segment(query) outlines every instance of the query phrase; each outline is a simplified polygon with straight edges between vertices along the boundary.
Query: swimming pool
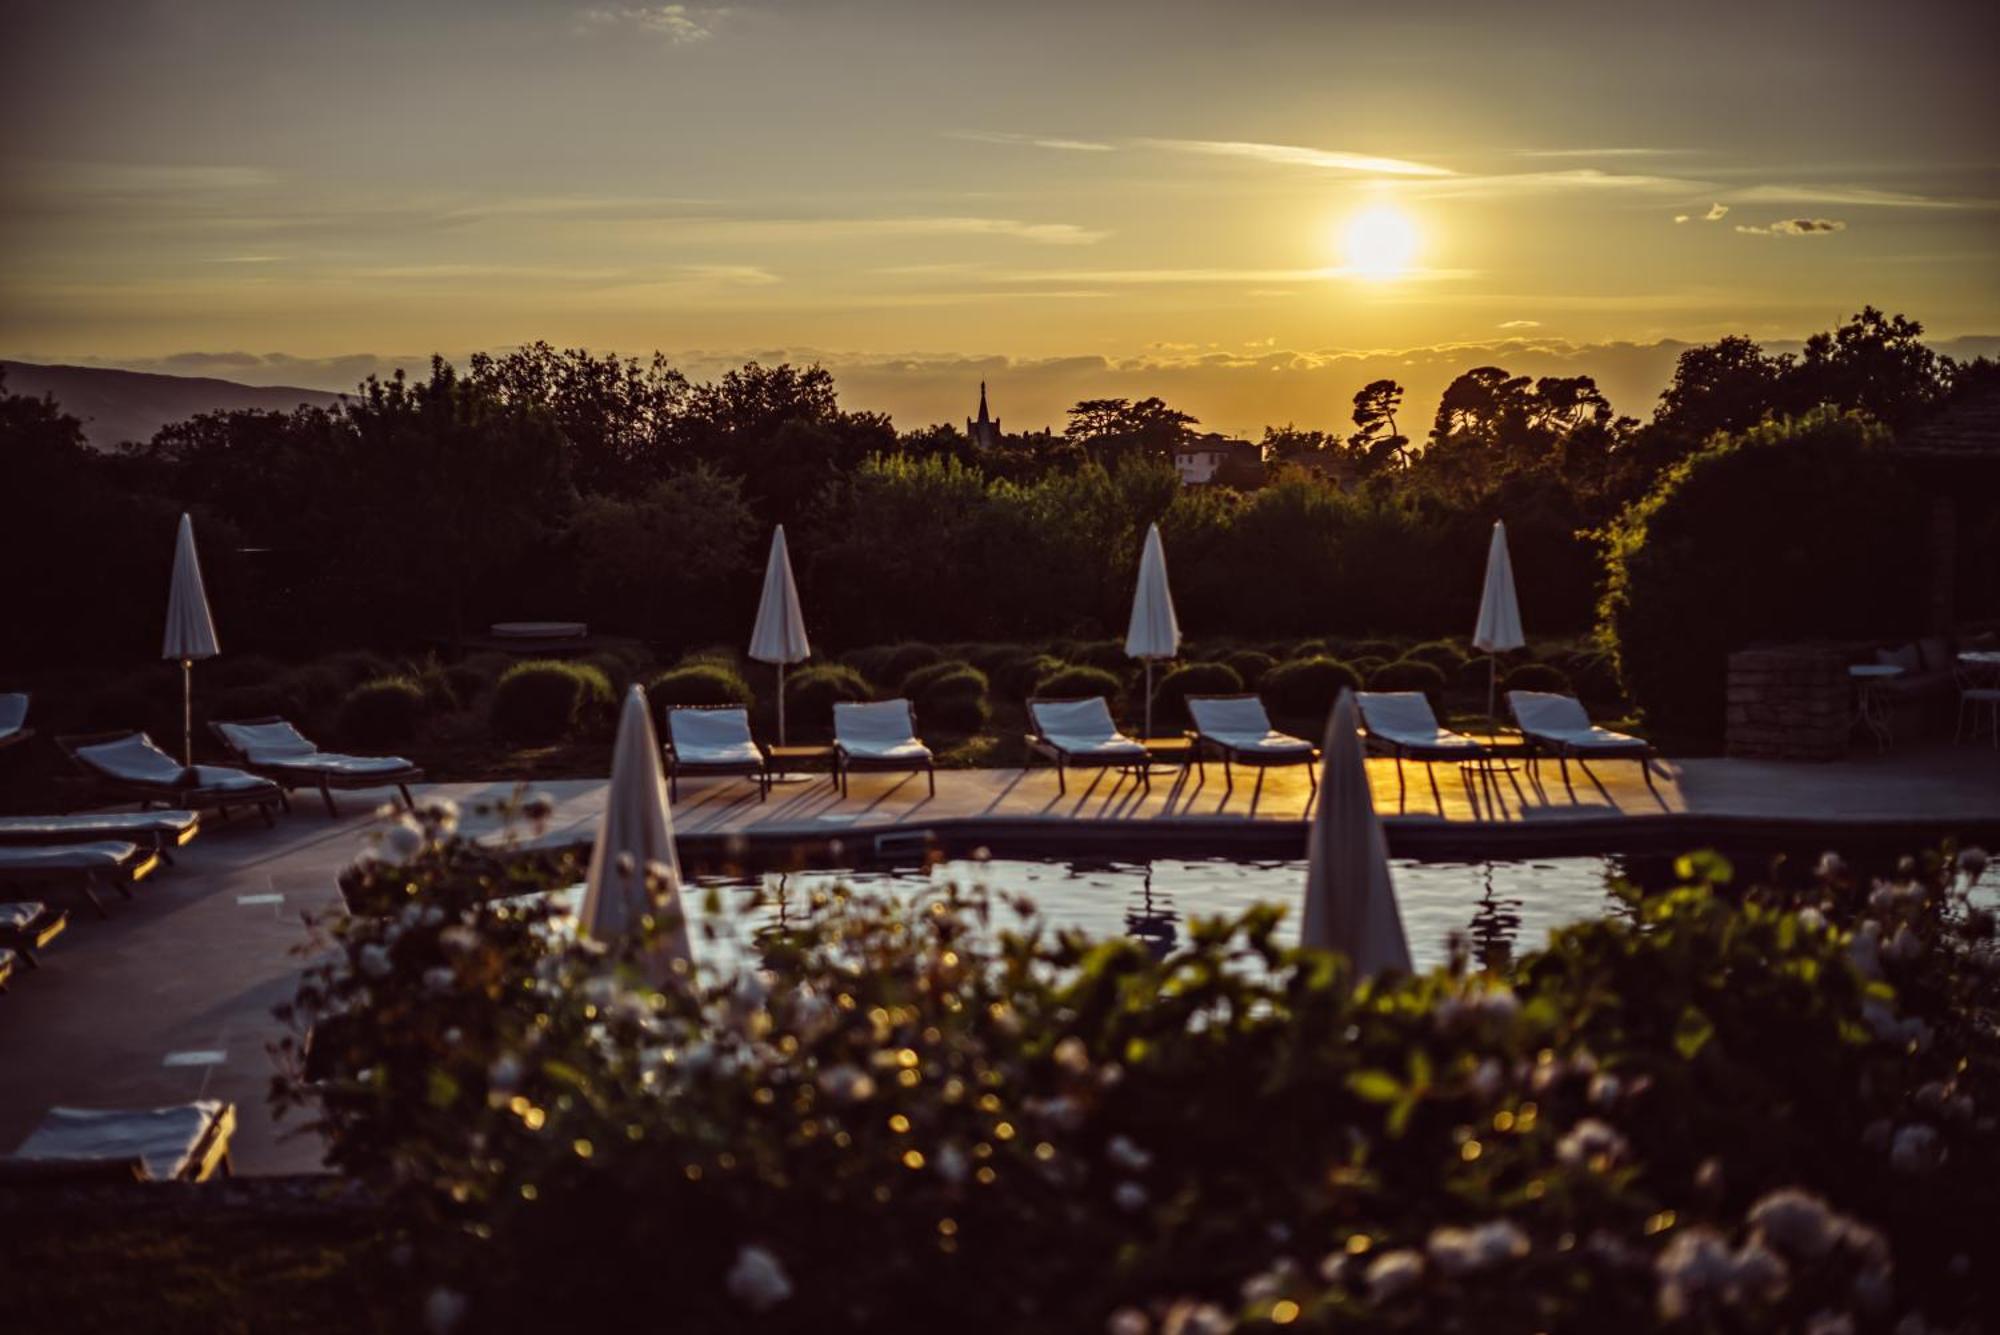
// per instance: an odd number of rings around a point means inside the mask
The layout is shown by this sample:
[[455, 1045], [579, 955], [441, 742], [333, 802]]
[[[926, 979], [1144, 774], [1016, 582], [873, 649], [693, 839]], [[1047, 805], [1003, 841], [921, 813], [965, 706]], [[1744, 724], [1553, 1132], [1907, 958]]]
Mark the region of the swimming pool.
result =
[[[1262, 861], [1153, 859], [1149, 861], [992, 859], [938, 861], [925, 866], [767, 873], [760, 877], [696, 876], [695, 886], [718, 888], [739, 929], [752, 930], [776, 919], [780, 897], [797, 904], [815, 888], [844, 883], [856, 889], [909, 896], [953, 883], [1028, 896], [1053, 926], [1079, 928], [1095, 936], [1133, 935], [1161, 951], [1185, 943], [1188, 918], [1238, 914], [1259, 903], [1280, 903], [1289, 909], [1277, 932], [1281, 942], [1296, 944], [1306, 868], [1304, 860]], [[1621, 857], [1575, 857], [1517, 861], [1453, 862], [1391, 861], [1395, 888], [1414, 962], [1420, 970], [1445, 961], [1452, 936], [1465, 938], [1477, 958], [1497, 958], [1501, 952], [1539, 948], [1553, 928], [1624, 911], [1608, 888], [1615, 878], [1637, 874]]]

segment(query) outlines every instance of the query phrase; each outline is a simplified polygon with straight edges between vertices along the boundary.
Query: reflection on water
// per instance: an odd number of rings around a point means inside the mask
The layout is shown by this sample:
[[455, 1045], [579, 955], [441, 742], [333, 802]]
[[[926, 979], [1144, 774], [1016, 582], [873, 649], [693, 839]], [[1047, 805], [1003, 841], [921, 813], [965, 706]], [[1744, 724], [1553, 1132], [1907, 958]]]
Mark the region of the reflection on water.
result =
[[[1184, 940], [1186, 918], [1237, 914], [1258, 903], [1278, 903], [1288, 908], [1277, 935], [1285, 944], [1296, 943], [1306, 866], [1302, 860], [1270, 862], [1163, 860], [1148, 863], [1089, 860], [1036, 862], [1023, 860], [947, 861], [924, 867], [773, 874], [764, 878], [765, 904], [744, 910], [737, 929], [750, 931], [783, 921], [788, 907], [813, 889], [843, 882], [868, 891], [910, 895], [943, 884], [975, 885], [1031, 898], [1053, 926], [1079, 928], [1099, 937], [1127, 933], [1161, 956]], [[1415, 965], [1423, 969], [1445, 961], [1453, 938], [1466, 943], [1474, 959], [1490, 966], [1505, 963], [1516, 951], [1539, 948], [1552, 928], [1617, 912], [1622, 907], [1608, 892], [1609, 881], [1623, 872], [1617, 859], [1586, 857], [1514, 862], [1430, 863], [1401, 860], [1391, 863], [1398, 900]], [[754, 888], [758, 882], [705, 876], [696, 883], [725, 890]], [[748, 897], [724, 895], [735, 907]]]

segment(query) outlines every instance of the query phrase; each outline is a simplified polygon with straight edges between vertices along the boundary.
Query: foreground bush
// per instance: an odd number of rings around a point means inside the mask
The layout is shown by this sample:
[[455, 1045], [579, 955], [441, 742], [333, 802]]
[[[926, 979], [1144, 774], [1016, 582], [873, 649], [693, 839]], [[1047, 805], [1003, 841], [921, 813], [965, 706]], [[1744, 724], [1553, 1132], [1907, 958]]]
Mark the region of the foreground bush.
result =
[[1510, 691], [1530, 691], [1563, 694], [1571, 694], [1571, 685], [1568, 676], [1559, 668], [1551, 664], [1531, 662], [1517, 665], [1501, 674], [1498, 688], [1501, 694], [1503, 708], [1505, 694]]
[[1050, 932], [1020, 906], [946, 886], [904, 900], [817, 893], [753, 941], [696, 930], [695, 958], [715, 962], [655, 991], [629, 967], [645, 940], [608, 953], [548, 934], [549, 900], [492, 901], [496, 880], [522, 889], [525, 872], [447, 834], [456, 812], [436, 807], [384, 835], [382, 858], [349, 876], [349, 895], [377, 911], [325, 922], [331, 953], [304, 975], [294, 1021], [313, 1025], [319, 1083], [280, 1082], [279, 1107], [308, 1109], [336, 1167], [365, 1181], [402, 1225], [419, 1291], [479, 1329], [558, 1329], [612, 1311], [671, 1310], [684, 1329], [1222, 1330], [1265, 1322], [1338, 1330], [1700, 1331], [1961, 1329], [2000, 1300], [2000, 1233], [1983, 1227], [1999, 1162], [1994, 922], [1964, 895], [1983, 857], [1858, 883], [1832, 859], [1804, 890], [1735, 889], [1720, 858], [1682, 858], [1683, 888], [1650, 899], [1625, 891], [1627, 914], [1564, 929], [1500, 974], [1469, 975], [1461, 959], [1428, 974], [1354, 983], [1340, 958], [1275, 942], [1276, 909], [1195, 923], [1188, 943], [1157, 961], [1137, 942]]
[[502, 740], [519, 745], [541, 745], [562, 741], [606, 725], [615, 701], [611, 685], [600, 669], [590, 665], [556, 660], [527, 660], [509, 667], [495, 684], [488, 712], [493, 730]]
[[428, 709], [424, 690], [418, 682], [406, 676], [393, 676], [365, 683], [355, 688], [342, 703], [336, 728], [344, 741], [361, 746], [401, 745], [415, 738]]
[[1184, 703], [1188, 695], [1221, 695], [1240, 694], [1244, 689], [1243, 679], [1234, 669], [1220, 663], [1188, 663], [1160, 675], [1156, 666], [1153, 706], [1153, 721], [1156, 727], [1190, 722]]
[[1331, 709], [1341, 689], [1361, 690], [1362, 682], [1358, 674], [1349, 666], [1327, 657], [1293, 659], [1279, 664], [1267, 673], [1260, 684], [1260, 693], [1271, 713], [1295, 719], [1323, 720]]
[[1247, 689], [1256, 690], [1266, 674], [1279, 662], [1273, 655], [1254, 649], [1239, 649], [1229, 653], [1219, 660], [1238, 674]]
[[1085, 666], [1070, 666], [1051, 673], [1036, 683], [1035, 696], [1059, 699], [1103, 696], [1115, 715], [1124, 693], [1122, 681], [1109, 670]]
[[1448, 683], [1445, 673], [1431, 663], [1410, 659], [1402, 659], [1384, 665], [1371, 672], [1367, 679], [1367, 689], [1372, 692], [1420, 692], [1426, 695], [1435, 711], [1439, 708]]
[[831, 733], [834, 703], [844, 701], [853, 702], [874, 699], [874, 692], [867, 681], [851, 667], [835, 664], [821, 664], [788, 675], [785, 684], [785, 698], [789, 727], [802, 727]]
[[962, 662], [934, 664], [911, 673], [903, 683], [904, 694], [914, 703], [920, 730], [935, 730], [950, 734], [972, 734], [985, 726], [990, 714], [987, 697], [989, 679], [976, 668]]
[[754, 701], [754, 694], [741, 675], [733, 669], [717, 663], [700, 663], [675, 668], [653, 677], [646, 687], [648, 699], [658, 710], [673, 706], [712, 706], [733, 705], [750, 706]]

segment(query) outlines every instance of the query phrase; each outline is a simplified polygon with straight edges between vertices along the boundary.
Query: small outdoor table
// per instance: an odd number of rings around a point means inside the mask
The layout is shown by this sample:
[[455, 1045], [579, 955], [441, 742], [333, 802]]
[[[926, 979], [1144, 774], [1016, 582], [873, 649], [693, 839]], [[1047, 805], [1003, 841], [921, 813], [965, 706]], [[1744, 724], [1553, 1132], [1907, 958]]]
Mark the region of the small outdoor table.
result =
[[1879, 750], [1886, 750], [1892, 739], [1886, 708], [1876, 689], [1882, 682], [1901, 676], [1904, 670], [1899, 666], [1883, 664], [1859, 664], [1848, 667], [1848, 674], [1855, 684], [1856, 698], [1856, 714], [1853, 726], [1864, 728], [1875, 737]]
[[804, 782], [809, 776], [799, 771], [806, 768], [821, 768], [831, 776], [833, 768], [834, 748], [829, 744], [793, 744], [768, 747], [768, 763], [772, 782]]

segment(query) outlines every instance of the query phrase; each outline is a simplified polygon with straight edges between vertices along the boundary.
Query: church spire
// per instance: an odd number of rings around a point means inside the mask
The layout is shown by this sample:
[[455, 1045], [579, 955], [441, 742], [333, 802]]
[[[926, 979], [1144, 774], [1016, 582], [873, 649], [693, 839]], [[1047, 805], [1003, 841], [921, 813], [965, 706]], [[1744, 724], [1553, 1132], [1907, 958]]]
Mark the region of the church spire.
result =
[[977, 421], [982, 424], [990, 421], [987, 400], [987, 384], [982, 380], [980, 387], [980, 397]]
[[998, 448], [1001, 437], [1001, 425], [1000, 420], [990, 417], [986, 383], [982, 379], [977, 419], [967, 419], [966, 434], [976, 447], [987, 449]]

